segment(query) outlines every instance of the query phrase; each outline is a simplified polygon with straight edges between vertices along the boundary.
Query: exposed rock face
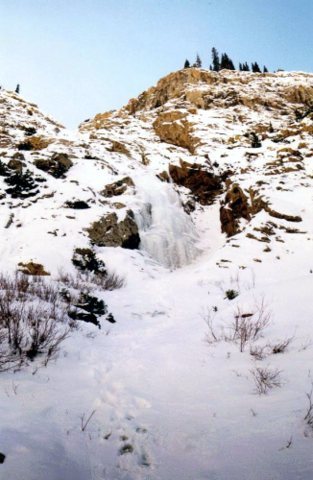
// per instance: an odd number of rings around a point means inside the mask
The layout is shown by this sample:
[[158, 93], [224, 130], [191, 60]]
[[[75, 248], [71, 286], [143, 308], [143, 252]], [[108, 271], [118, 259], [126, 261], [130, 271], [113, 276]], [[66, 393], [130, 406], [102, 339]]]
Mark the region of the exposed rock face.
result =
[[26, 140], [18, 145], [18, 149], [21, 150], [41, 150], [47, 148], [52, 141], [51, 139], [43, 137], [44, 136], [31, 136]]
[[193, 136], [193, 125], [188, 121], [186, 113], [174, 110], [159, 114], [159, 115], [153, 124], [153, 128], [161, 140], [189, 150], [193, 155], [197, 146], [200, 142], [199, 139]]
[[224, 202], [220, 209], [220, 216], [221, 226], [222, 232], [227, 234], [227, 236], [232, 236], [236, 234], [240, 231], [239, 226], [239, 220], [243, 218], [250, 221], [250, 208], [248, 203], [248, 199], [238, 184], [235, 183], [231, 185], [226, 194]]
[[[184, 94], [186, 85], [192, 85], [204, 83], [209, 85], [218, 82], [218, 75], [214, 72], [210, 72], [198, 69], [191, 68], [189, 69], [184, 69], [170, 74], [160, 80], [155, 87], [153, 87], [142, 93], [138, 98], [130, 100], [126, 107], [127, 111], [132, 114], [140, 110], [157, 108], [164, 105], [168, 101], [173, 98], [177, 98]], [[195, 104], [199, 104], [199, 96], [196, 96]]]
[[129, 187], [133, 187], [135, 186], [133, 180], [129, 177], [125, 177], [111, 184], [106, 185], [105, 189], [100, 193], [105, 197], [109, 198], [114, 196], [118, 196], [124, 194], [128, 188]]
[[122, 142], [114, 141], [112, 143], [111, 149], [110, 147], [109, 151], [123, 154], [127, 156], [130, 156], [130, 153], [127, 147]]
[[207, 205], [211, 203], [213, 198], [221, 191], [221, 178], [215, 175], [211, 172], [197, 164], [191, 164], [181, 160], [180, 166], [169, 164], [169, 174], [175, 184], [182, 186], [190, 189], [196, 200], [203, 205]]
[[56, 178], [60, 178], [64, 176], [64, 175], [70, 168], [73, 164], [69, 157], [67, 153], [54, 153], [50, 159], [38, 159], [34, 161], [34, 165], [39, 169], [44, 171], [50, 174]]
[[119, 222], [115, 212], [103, 217], [98, 221], [94, 222], [87, 230], [92, 243], [98, 246], [103, 246], [120, 247], [130, 249], [136, 249], [139, 247], [140, 239], [137, 225], [134, 219], [134, 215], [132, 211], [128, 209], [125, 219]]
[[31, 262], [25, 263], [21, 262], [18, 264], [19, 268], [20, 269], [18, 270], [27, 275], [34, 276], [47, 276], [51, 274], [47, 272], [46, 273], [44, 266], [41, 264], [30, 261]]

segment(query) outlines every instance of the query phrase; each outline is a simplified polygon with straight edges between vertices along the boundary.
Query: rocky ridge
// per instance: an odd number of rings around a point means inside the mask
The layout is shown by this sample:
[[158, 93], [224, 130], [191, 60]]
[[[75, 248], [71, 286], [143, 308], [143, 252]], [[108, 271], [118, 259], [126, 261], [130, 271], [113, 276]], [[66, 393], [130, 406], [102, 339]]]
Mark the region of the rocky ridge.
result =
[[[79, 132], [70, 132], [12, 92], [0, 90], [0, 156], [1, 254], [4, 272], [22, 271], [28, 277], [43, 277], [62, 292], [64, 302], [84, 274], [96, 281], [83, 290], [70, 312], [72, 320], [90, 321], [69, 338], [56, 363], [38, 371], [35, 360], [16, 373], [1, 373], [4, 384], [1, 413], [3, 436], [4, 475], [40, 480], [43, 471], [34, 473], [34, 465], [49, 465], [45, 478], [132, 478], [141, 479], [180, 478], [213, 478], [241, 480], [253, 471], [256, 479], [312, 478], [312, 432], [306, 418], [311, 385], [311, 314], [313, 222], [312, 204], [313, 170], [313, 74], [280, 72], [274, 74], [222, 71], [218, 73], [192, 68], [172, 73], [119, 110], [101, 114], [80, 125]], [[176, 242], [180, 253], [185, 237], [193, 248], [176, 271], [159, 262], [159, 251]], [[275, 384], [260, 394], [254, 381], [262, 372], [274, 375]], [[255, 325], [254, 338], [247, 342], [238, 327]], [[152, 254], [141, 248], [147, 228], [151, 234]], [[151, 225], [152, 213], [160, 203], [162, 218]]]

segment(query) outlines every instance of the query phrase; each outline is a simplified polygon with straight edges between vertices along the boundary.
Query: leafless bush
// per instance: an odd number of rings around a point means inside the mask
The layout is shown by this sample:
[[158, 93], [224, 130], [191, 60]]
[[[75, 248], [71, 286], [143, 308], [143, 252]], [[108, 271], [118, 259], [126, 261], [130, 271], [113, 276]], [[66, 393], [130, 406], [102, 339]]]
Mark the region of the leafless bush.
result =
[[262, 360], [266, 358], [268, 354], [268, 346], [266, 345], [261, 346], [259, 345], [250, 345], [250, 355], [254, 357], [257, 360]]
[[89, 423], [93, 416], [96, 412], [94, 409], [88, 417], [86, 417], [85, 413], [80, 416], [81, 424], [81, 430], [83, 433], [86, 429]]
[[88, 280], [87, 276], [81, 273], [77, 273], [74, 275], [59, 269], [57, 281], [64, 284], [65, 285], [70, 288], [72, 288], [75, 290], [81, 290], [85, 288], [86, 288]]
[[[38, 355], [42, 355], [45, 364], [56, 354], [62, 341], [69, 335], [70, 325], [63, 300], [58, 293], [58, 287], [45, 280], [37, 278], [30, 278], [22, 274], [18, 274], [12, 277], [0, 273], [0, 371], [17, 368], [28, 361], [33, 359]], [[62, 325], [67, 322], [66, 326]]]
[[306, 393], [306, 396], [308, 400], [309, 404], [304, 419], [308, 426], [312, 429], [313, 429], [313, 384], [312, 387], [309, 393]]
[[282, 384], [280, 376], [281, 371], [276, 369], [272, 370], [268, 368], [256, 368], [251, 371], [255, 384], [257, 393], [261, 395], [262, 394], [267, 394], [269, 390], [270, 390], [276, 387], [280, 387]]
[[106, 276], [92, 275], [92, 277], [91, 282], [100, 287], [104, 290], [112, 291], [113, 290], [119, 289], [125, 286], [125, 279], [121, 277], [117, 274], [113, 272], [112, 273], [108, 272]]
[[104, 275], [100, 275], [92, 272], [85, 271], [74, 274], [66, 273], [61, 270], [59, 273], [57, 280], [65, 285], [69, 288], [76, 290], [84, 290], [88, 289], [91, 290], [93, 286], [99, 287], [103, 290], [113, 291], [113, 290], [122, 288], [125, 284], [125, 280], [117, 274], [113, 272], [108, 272]]
[[232, 326], [234, 340], [239, 340], [240, 347], [240, 351], [243, 352], [247, 343], [250, 341], [254, 341], [258, 339], [262, 334], [263, 330], [269, 325], [270, 321], [271, 314], [266, 308], [264, 303], [264, 299], [262, 299], [261, 303], [256, 309], [256, 313], [243, 313], [238, 306], [235, 316], [235, 320]]
[[284, 353], [292, 341], [293, 339], [293, 337], [289, 337], [276, 343], [277, 344], [271, 345], [271, 347], [272, 353], [275, 354]]
[[[239, 306], [234, 315], [234, 320], [230, 327], [227, 330], [222, 328], [216, 329], [213, 324], [213, 316], [211, 311], [208, 311], [205, 318], [209, 331], [207, 335], [207, 340], [209, 343], [213, 343], [221, 341], [232, 342], [239, 342], [240, 352], [243, 352], [248, 342], [253, 342], [262, 336], [264, 329], [269, 325], [271, 314], [266, 309], [263, 298], [261, 303], [255, 307], [255, 313], [243, 313]], [[256, 348], [249, 352], [256, 355], [261, 354], [260, 349], [259, 348], [258, 352]]]

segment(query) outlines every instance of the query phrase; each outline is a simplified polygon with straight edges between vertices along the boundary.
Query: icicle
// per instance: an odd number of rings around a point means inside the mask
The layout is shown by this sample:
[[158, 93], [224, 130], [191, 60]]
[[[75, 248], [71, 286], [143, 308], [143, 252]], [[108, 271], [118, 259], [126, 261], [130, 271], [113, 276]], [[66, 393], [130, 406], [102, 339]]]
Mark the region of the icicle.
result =
[[144, 175], [135, 179], [137, 193], [141, 201], [141, 206], [135, 214], [136, 221], [138, 225], [141, 242], [140, 248], [146, 251], [156, 260], [160, 263], [169, 268], [174, 269], [190, 263], [196, 256], [198, 251], [195, 245], [197, 238], [194, 226], [190, 218], [183, 209], [178, 195], [171, 184], [162, 182], [152, 175]]

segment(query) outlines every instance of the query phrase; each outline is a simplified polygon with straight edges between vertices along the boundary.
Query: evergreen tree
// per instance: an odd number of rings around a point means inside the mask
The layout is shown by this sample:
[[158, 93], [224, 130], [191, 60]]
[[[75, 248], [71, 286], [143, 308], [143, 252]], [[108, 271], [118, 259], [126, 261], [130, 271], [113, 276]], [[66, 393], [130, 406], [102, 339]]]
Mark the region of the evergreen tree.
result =
[[268, 70], [266, 66], [264, 66], [263, 69], [263, 73], [268, 73]]
[[199, 54], [197, 54], [195, 64], [196, 68], [201, 68], [202, 66], [202, 62], [200, 58]]
[[251, 64], [252, 72], [257, 73], [261, 73], [260, 67], [259, 66], [257, 62], [255, 62]]
[[15, 91], [15, 93], [19, 94], [20, 92], [20, 84], [17, 84]]
[[212, 51], [212, 61], [213, 71], [214, 71], [218, 72], [220, 69], [220, 63], [218, 51], [213, 46]]
[[235, 70], [235, 69], [234, 65], [232, 61], [225, 52], [221, 56], [220, 69], [224, 69]]
[[247, 62], [246, 61], [243, 65], [243, 71], [250, 71], [250, 68]]
[[254, 148], [260, 148], [262, 145], [257, 134], [255, 132], [251, 132], [250, 138], [251, 140], [251, 147]]
[[184, 65], [184, 69], [189, 68], [190, 68], [190, 63], [188, 59], [186, 59]]
[[239, 71], [243, 71], [243, 67], [242, 63], [239, 63]]

